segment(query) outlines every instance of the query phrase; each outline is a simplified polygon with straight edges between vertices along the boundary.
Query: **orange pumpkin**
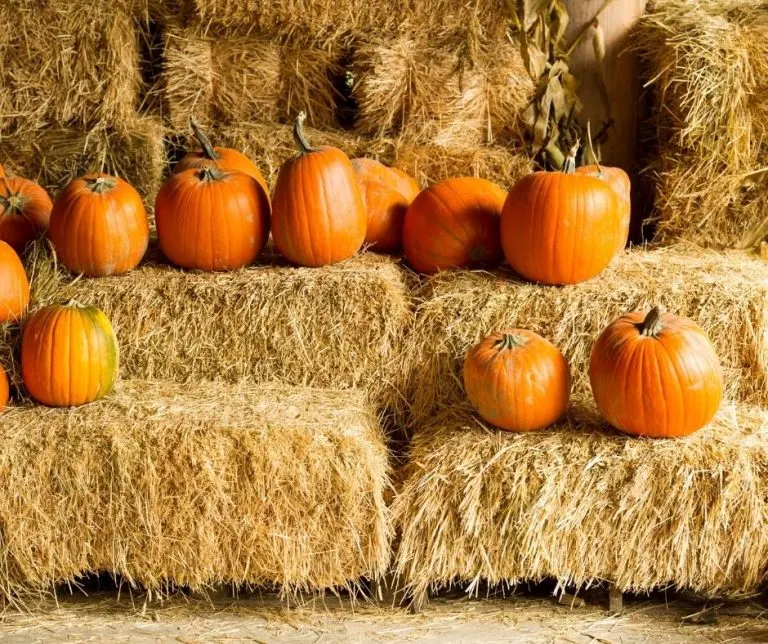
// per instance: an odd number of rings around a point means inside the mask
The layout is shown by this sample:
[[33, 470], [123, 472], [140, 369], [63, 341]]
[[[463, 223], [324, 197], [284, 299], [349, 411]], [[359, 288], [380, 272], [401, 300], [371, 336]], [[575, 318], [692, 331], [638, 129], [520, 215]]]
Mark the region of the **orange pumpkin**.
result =
[[311, 147], [303, 132], [304, 112], [297, 117], [294, 127], [294, 137], [299, 153], [281, 166], [274, 193], [272, 219], [272, 236], [277, 249], [291, 262], [298, 265], [316, 267], [335, 263], [353, 256], [363, 244], [366, 233], [366, 212], [356, 175], [350, 160], [341, 150], [331, 146]]
[[199, 169], [209, 167], [215, 167], [220, 170], [241, 172], [254, 178], [262, 188], [269, 201], [269, 190], [267, 182], [256, 164], [244, 154], [232, 148], [213, 146], [210, 140], [195, 121], [191, 119], [191, 126], [195, 136], [200, 145], [200, 150], [187, 153], [174, 167], [174, 173], [179, 173], [191, 169]]
[[66, 407], [82, 405], [100, 399], [112, 391], [118, 375], [119, 352], [116, 338], [107, 316], [96, 307], [70, 302], [65, 305], [51, 305], [40, 310], [30, 317], [23, 332], [21, 352], [21, 368], [24, 385], [31, 396], [41, 404], [57, 407]]
[[0, 240], [5, 241], [18, 251], [22, 251], [28, 242], [35, 238], [48, 227], [52, 206], [52, 202], [47, 192], [35, 182], [19, 177], [0, 177]]
[[563, 172], [537, 172], [521, 179], [510, 192], [501, 214], [501, 240], [507, 262], [518, 273], [526, 279], [546, 284], [575, 284], [589, 279], [599, 273], [608, 265], [622, 243], [623, 228], [622, 219], [623, 215], [618, 196], [607, 182], [596, 177], [575, 173], [576, 145], [568, 158]]
[[552, 344], [534, 332], [518, 329], [512, 329], [501, 332], [495, 332], [486, 337], [467, 354], [463, 368], [464, 385], [468, 398], [481, 417], [496, 426], [511, 431], [529, 431], [545, 428], [561, 417], [567, 408], [571, 382], [568, 364], [561, 352]]
[[452, 268], [488, 268], [498, 265], [503, 257], [499, 238], [500, 214], [507, 194], [500, 186], [483, 179], [466, 177], [446, 179], [424, 190], [416, 197], [406, 213], [403, 234], [403, 244], [405, 256], [413, 268], [422, 273], [431, 273]]
[[0, 366], [0, 410], [3, 410], [7, 408], [10, 398], [10, 388], [8, 376], [6, 371]]
[[406, 210], [419, 192], [419, 186], [410, 176], [396, 168], [390, 168], [372, 159], [359, 158], [351, 161], [357, 175], [365, 204], [367, 217], [367, 224], [365, 241], [374, 252], [394, 254], [400, 252], [402, 245], [402, 232]]
[[30, 297], [30, 285], [24, 267], [19, 257], [12, 247], [4, 241], [0, 241], [0, 323], [16, 321], [21, 318], [27, 309]]
[[5, 177], [6, 175], [4, 167], [0, 164], [0, 178]]
[[606, 328], [595, 343], [591, 354], [590, 377], [594, 398], [600, 412], [611, 425], [628, 434], [653, 437], [675, 437], [688, 435], [703, 427], [713, 418], [719, 407], [722, 395], [722, 381], [718, 357], [705, 332], [691, 320], [662, 312], [657, 306], [646, 315], [635, 312], [622, 316]]
[[628, 241], [631, 218], [631, 183], [629, 177], [625, 171], [620, 168], [601, 165], [589, 165], [576, 168], [576, 173], [584, 175], [596, 177], [606, 181], [612, 188], [619, 199], [621, 210], [621, 231], [619, 246], [617, 250], [620, 251], [624, 249]]
[[72, 180], [55, 200], [51, 214], [48, 235], [54, 245], [58, 258], [72, 273], [90, 276], [107, 276], [125, 273], [136, 267], [144, 256], [148, 244], [149, 232], [146, 212], [138, 192], [127, 182], [119, 178], [104, 174], [93, 174]]
[[254, 178], [241, 172], [223, 171], [212, 166], [171, 175], [161, 188], [156, 198], [155, 215], [158, 239], [161, 250], [172, 263], [184, 268], [212, 271], [232, 270], [251, 264], [263, 249], [269, 236], [269, 203], [263, 190]]

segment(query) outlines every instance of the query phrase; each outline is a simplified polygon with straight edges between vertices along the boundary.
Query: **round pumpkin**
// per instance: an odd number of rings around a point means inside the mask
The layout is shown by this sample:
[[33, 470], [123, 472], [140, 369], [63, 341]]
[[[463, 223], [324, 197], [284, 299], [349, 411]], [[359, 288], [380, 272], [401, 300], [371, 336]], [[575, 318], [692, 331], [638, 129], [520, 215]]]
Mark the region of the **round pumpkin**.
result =
[[0, 410], [3, 410], [7, 408], [10, 398], [10, 386], [8, 377], [7, 373], [4, 368], [0, 367]]
[[400, 252], [402, 245], [402, 233], [405, 215], [409, 205], [420, 191], [418, 184], [410, 176], [398, 169], [388, 167], [372, 159], [358, 158], [351, 161], [357, 175], [366, 209], [367, 221], [365, 242], [375, 252], [394, 254]]
[[30, 285], [24, 267], [18, 255], [11, 246], [4, 241], [0, 241], [0, 323], [18, 321], [26, 311], [29, 303], [30, 295]]
[[512, 188], [504, 205], [501, 217], [501, 239], [505, 257], [510, 266], [524, 278], [545, 284], [573, 284], [588, 280], [598, 274], [608, 265], [622, 243], [623, 228], [622, 219], [623, 215], [618, 196], [607, 182], [596, 177], [575, 173], [575, 158], [577, 150], [575, 145], [566, 162], [563, 172], [537, 172], [523, 178]]
[[504, 189], [489, 181], [478, 178], [463, 177], [448, 179], [435, 184], [424, 190], [415, 198], [406, 213], [403, 234], [403, 245], [405, 257], [415, 270], [422, 273], [430, 273], [453, 268], [490, 268], [499, 264], [503, 258], [499, 234], [500, 215], [506, 196]]
[[627, 244], [631, 220], [631, 183], [629, 177], [625, 171], [620, 168], [601, 165], [586, 165], [576, 169], [577, 174], [596, 177], [605, 181], [611, 186], [619, 199], [621, 210], [621, 232], [618, 251], [623, 250]]
[[336, 263], [352, 256], [359, 250], [365, 240], [367, 220], [364, 203], [354, 169], [348, 157], [340, 150], [332, 146], [311, 147], [304, 134], [303, 127], [305, 116], [303, 112], [297, 117], [294, 127], [294, 137], [299, 154], [285, 162], [280, 169], [273, 197], [272, 234], [275, 245], [282, 255], [296, 265], [315, 267]]
[[635, 312], [622, 316], [606, 328], [597, 340], [591, 353], [590, 378], [595, 401], [600, 412], [610, 424], [627, 434], [652, 437], [677, 437], [691, 434], [709, 423], [719, 408], [722, 395], [722, 380], [718, 356], [705, 332], [691, 320], [663, 312], [657, 307], [646, 314]]
[[463, 368], [463, 377], [465, 390], [470, 401], [480, 416], [497, 427], [511, 431], [531, 431], [548, 427], [562, 416], [568, 405], [571, 381], [569, 367], [562, 353], [552, 344], [534, 332], [520, 329], [512, 329], [493, 333], [486, 337], [467, 354]]
[[19, 177], [0, 177], [0, 240], [5, 241], [20, 253], [29, 241], [33, 240], [42, 232], [47, 230], [52, 206], [52, 202], [47, 192], [35, 182]]
[[119, 351], [115, 335], [107, 316], [98, 308], [71, 302], [64, 305], [51, 305], [40, 310], [30, 317], [23, 331], [21, 353], [21, 368], [24, 385], [31, 396], [44, 405], [56, 407], [68, 407], [82, 405], [100, 399], [112, 391], [118, 375]]
[[156, 198], [155, 215], [158, 239], [161, 250], [172, 263], [183, 268], [216, 271], [232, 270], [251, 264], [263, 249], [269, 236], [269, 203], [263, 190], [254, 178], [241, 172], [219, 170], [215, 166], [199, 169], [191, 169], [171, 176], [160, 189]]
[[6, 175], [4, 167], [0, 164], [0, 178], [5, 177]]
[[126, 273], [137, 266], [146, 252], [149, 236], [149, 231], [146, 212], [138, 192], [127, 182], [117, 177], [104, 174], [92, 174], [71, 181], [55, 200], [50, 218], [48, 236], [53, 243], [59, 260], [73, 273], [96, 277]]
[[191, 169], [200, 169], [208, 167], [214, 167], [223, 171], [234, 171], [241, 172], [254, 178], [262, 188], [269, 202], [269, 190], [267, 182], [256, 164], [243, 153], [231, 148], [217, 146], [213, 146], [210, 140], [195, 121], [191, 119], [191, 127], [200, 146], [200, 150], [187, 153], [174, 167], [174, 173], [179, 173]]

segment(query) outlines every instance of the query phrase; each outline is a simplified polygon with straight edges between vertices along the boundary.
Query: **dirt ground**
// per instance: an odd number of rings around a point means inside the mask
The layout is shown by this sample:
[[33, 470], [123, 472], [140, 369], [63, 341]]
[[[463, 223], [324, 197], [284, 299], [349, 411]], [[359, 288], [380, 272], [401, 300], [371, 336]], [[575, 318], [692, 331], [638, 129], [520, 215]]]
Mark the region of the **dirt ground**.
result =
[[387, 604], [353, 603], [346, 598], [310, 599], [288, 606], [274, 594], [242, 596], [235, 599], [221, 592], [210, 598], [190, 597], [181, 593], [163, 601], [150, 601], [129, 592], [99, 591], [88, 596], [59, 594], [57, 600], [44, 601], [32, 613], [6, 609], [0, 624], [0, 641], [10, 643], [63, 641], [72, 642], [144, 642], [167, 641], [190, 642], [273, 642], [300, 643], [430, 641], [435, 642], [480, 642], [490, 644], [505, 642], [600, 643], [661, 642], [768, 642], [768, 614], [762, 598], [736, 603], [716, 603], [675, 596], [627, 599], [622, 615], [607, 613], [604, 592], [594, 591], [561, 604], [547, 593], [535, 592], [471, 599], [457, 592], [434, 597], [419, 614]]

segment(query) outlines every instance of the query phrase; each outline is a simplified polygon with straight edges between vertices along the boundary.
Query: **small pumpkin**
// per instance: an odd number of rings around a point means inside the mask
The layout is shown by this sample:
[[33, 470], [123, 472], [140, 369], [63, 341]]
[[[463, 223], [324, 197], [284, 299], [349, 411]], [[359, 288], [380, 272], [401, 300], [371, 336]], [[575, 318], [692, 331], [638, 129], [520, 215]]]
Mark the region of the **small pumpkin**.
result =
[[510, 266], [524, 278], [545, 284], [573, 284], [585, 281], [597, 275], [608, 265], [622, 243], [623, 227], [623, 213], [618, 197], [610, 185], [597, 177], [576, 173], [575, 160], [578, 144], [571, 151], [562, 172], [537, 172], [523, 178], [512, 188], [504, 205], [501, 217], [501, 239], [505, 257]]
[[500, 215], [506, 196], [504, 189], [488, 180], [478, 178], [464, 177], [444, 180], [425, 189], [414, 199], [406, 213], [403, 234], [403, 245], [405, 257], [415, 270], [422, 273], [430, 273], [453, 268], [490, 268], [499, 264], [503, 257], [500, 242]]
[[34, 239], [42, 232], [47, 230], [52, 206], [52, 202], [47, 192], [35, 182], [19, 177], [0, 177], [0, 240], [7, 242], [18, 252], [22, 251], [28, 242]]
[[621, 431], [632, 435], [654, 437], [678, 437], [693, 433], [711, 421], [719, 407], [722, 396], [722, 379], [718, 357], [706, 333], [694, 321], [666, 313], [655, 307], [646, 315], [640, 312], [632, 312], [617, 319], [602, 332], [592, 349], [590, 365], [590, 380], [595, 401], [600, 412], [609, 423]]
[[335, 263], [353, 256], [363, 244], [366, 233], [367, 219], [362, 196], [354, 169], [347, 155], [337, 148], [329, 146], [312, 147], [307, 140], [303, 130], [305, 115], [302, 111], [294, 123], [294, 138], [299, 154], [285, 162], [280, 169], [274, 193], [272, 219], [272, 235], [276, 248], [291, 262], [300, 266], [317, 267]]
[[619, 244], [617, 251], [622, 251], [625, 247], [628, 241], [631, 218], [631, 183], [629, 177], [625, 171], [620, 168], [607, 166], [600, 164], [594, 164], [576, 168], [576, 174], [592, 176], [606, 181], [612, 188], [619, 199], [621, 210], [621, 233], [619, 239]]
[[0, 166], [0, 178], [7, 176], [4, 168], [1, 163]]
[[135, 188], [122, 179], [105, 174], [91, 174], [71, 181], [54, 201], [49, 224], [48, 235], [54, 245], [58, 258], [73, 273], [96, 277], [126, 273], [137, 266], [146, 252], [149, 236], [147, 216], [141, 198]]
[[200, 146], [200, 150], [188, 153], [175, 164], [173, 172], [178, 173], [191, 169], [200, 169], [208, 167], [214, 167], [223, 171], [234, 171], [241, 172], [254, 178], [262, 188], [269, 201], [269, 189], [266, 180], [258, 167], [253, 161], [240, 151], [228, 147], [213, 146], [210, 140], [193, 118], [189, 123]]
[[402, 233], [405, 215], [409, 205], [420, 191], [418, 184], [407, 173], [395, 168], [390, 168], [372, 159], [358, 158], [351, 161], [357, 175], [366, 209], [367, 221], [365, 242], [370, 245], [370, 249], [375, 252], [394, 254], [400, 252], [402, 245]]
[[7, 373], [4, 368], [0, 367], [0, 410], [7, 409], [10, 398], [10, 386], [8, 377]]
[[22, 380], [29, 394], [37, 401], [47, 406], [60, 407], [78, 406], [100, 399], [112, 391], [118, 376], [119, 352], [117, 341], [109, 320], [101, 310], [92, 306], [84, 306], [72, 301], [63, 305], [58, 304], [45, 307], [30, 317], [23, 331], [21, 353]]
[[30, 290], [29, 282], [23, 265], [16, 251], [4, 241], [0, 241], [0, 323], [12, 322], [20, 319], [26, 311], [29, 304]]
[[520, 329], [512, 329], [488, 335], [467, 354], [463, 367], [464, 386], [469, 400], [482, 418], [500, 428], [518, 432], [542, 429], [552, 424], [564, 414], [568, 404], [571, 382], [569, 367], [563, 355], [553, 344], [534, 332]]
[[158, 239], [161, 250], [172, 263], [183, 268], [216, 271], [232, 270], [251, 264], [263, 249], [269, 236], [269, 203], [263, 190], [254, 178], [241, 172], [221, 170], [213, 166], [198, 168], [171, 175], [158, 192], [155, 207], [155, 215]]

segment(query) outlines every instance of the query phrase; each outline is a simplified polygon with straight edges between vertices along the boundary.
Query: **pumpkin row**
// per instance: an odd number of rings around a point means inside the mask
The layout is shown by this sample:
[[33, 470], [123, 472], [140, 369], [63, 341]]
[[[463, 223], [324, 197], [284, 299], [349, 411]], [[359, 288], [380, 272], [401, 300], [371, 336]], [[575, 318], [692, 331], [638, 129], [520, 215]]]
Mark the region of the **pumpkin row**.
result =
[[[270, 233], [279, 252], [295, 265], [317, 267], [348, 259], [367, 243], [376, 253], [403, 254], [414, 269], [425, 274], [452, 268], [491, 268], [506, 260], [523, 278], [547, 284], [569, 284], [584, 281], [599, 273], [626, 244], [630, 221], [629, 179], [622, 170], [598, 166], [575, 167], [578, 145], [573, 147], [562, 172], [537, 172], [520, 180], [509, 193], [489, 180], [465, 177], [445, 179], [421, 191], [411, 176], [370, 159], [350, 159], [337, 147], [312, 147], [305, 134], [303, 112], [295, 119], [294, 134], [298, 154], [282, 164], [271, 200], [264, 176], [250, 159], [236, 150], [214, 146], [196, 124], [191, 125], [202, 148], [183, 157], [156, 196], [155, 216], [159, 246], [169, 261], [180, 267], [208, 271], [233, 270], [253, 263], [266, 244]], [[137, 266], [147, 249], [149, 232], [146, 213], [137, 191], [121, 178], [96, 173], [72, 181], [52, 202], [41, 186], [20, 177], [6, 177], [0, 181], [0, 238], [20, 250], [32, 237], [47, 229], [60, 261], [73, 273], [96, 276], [121, 274]]]

